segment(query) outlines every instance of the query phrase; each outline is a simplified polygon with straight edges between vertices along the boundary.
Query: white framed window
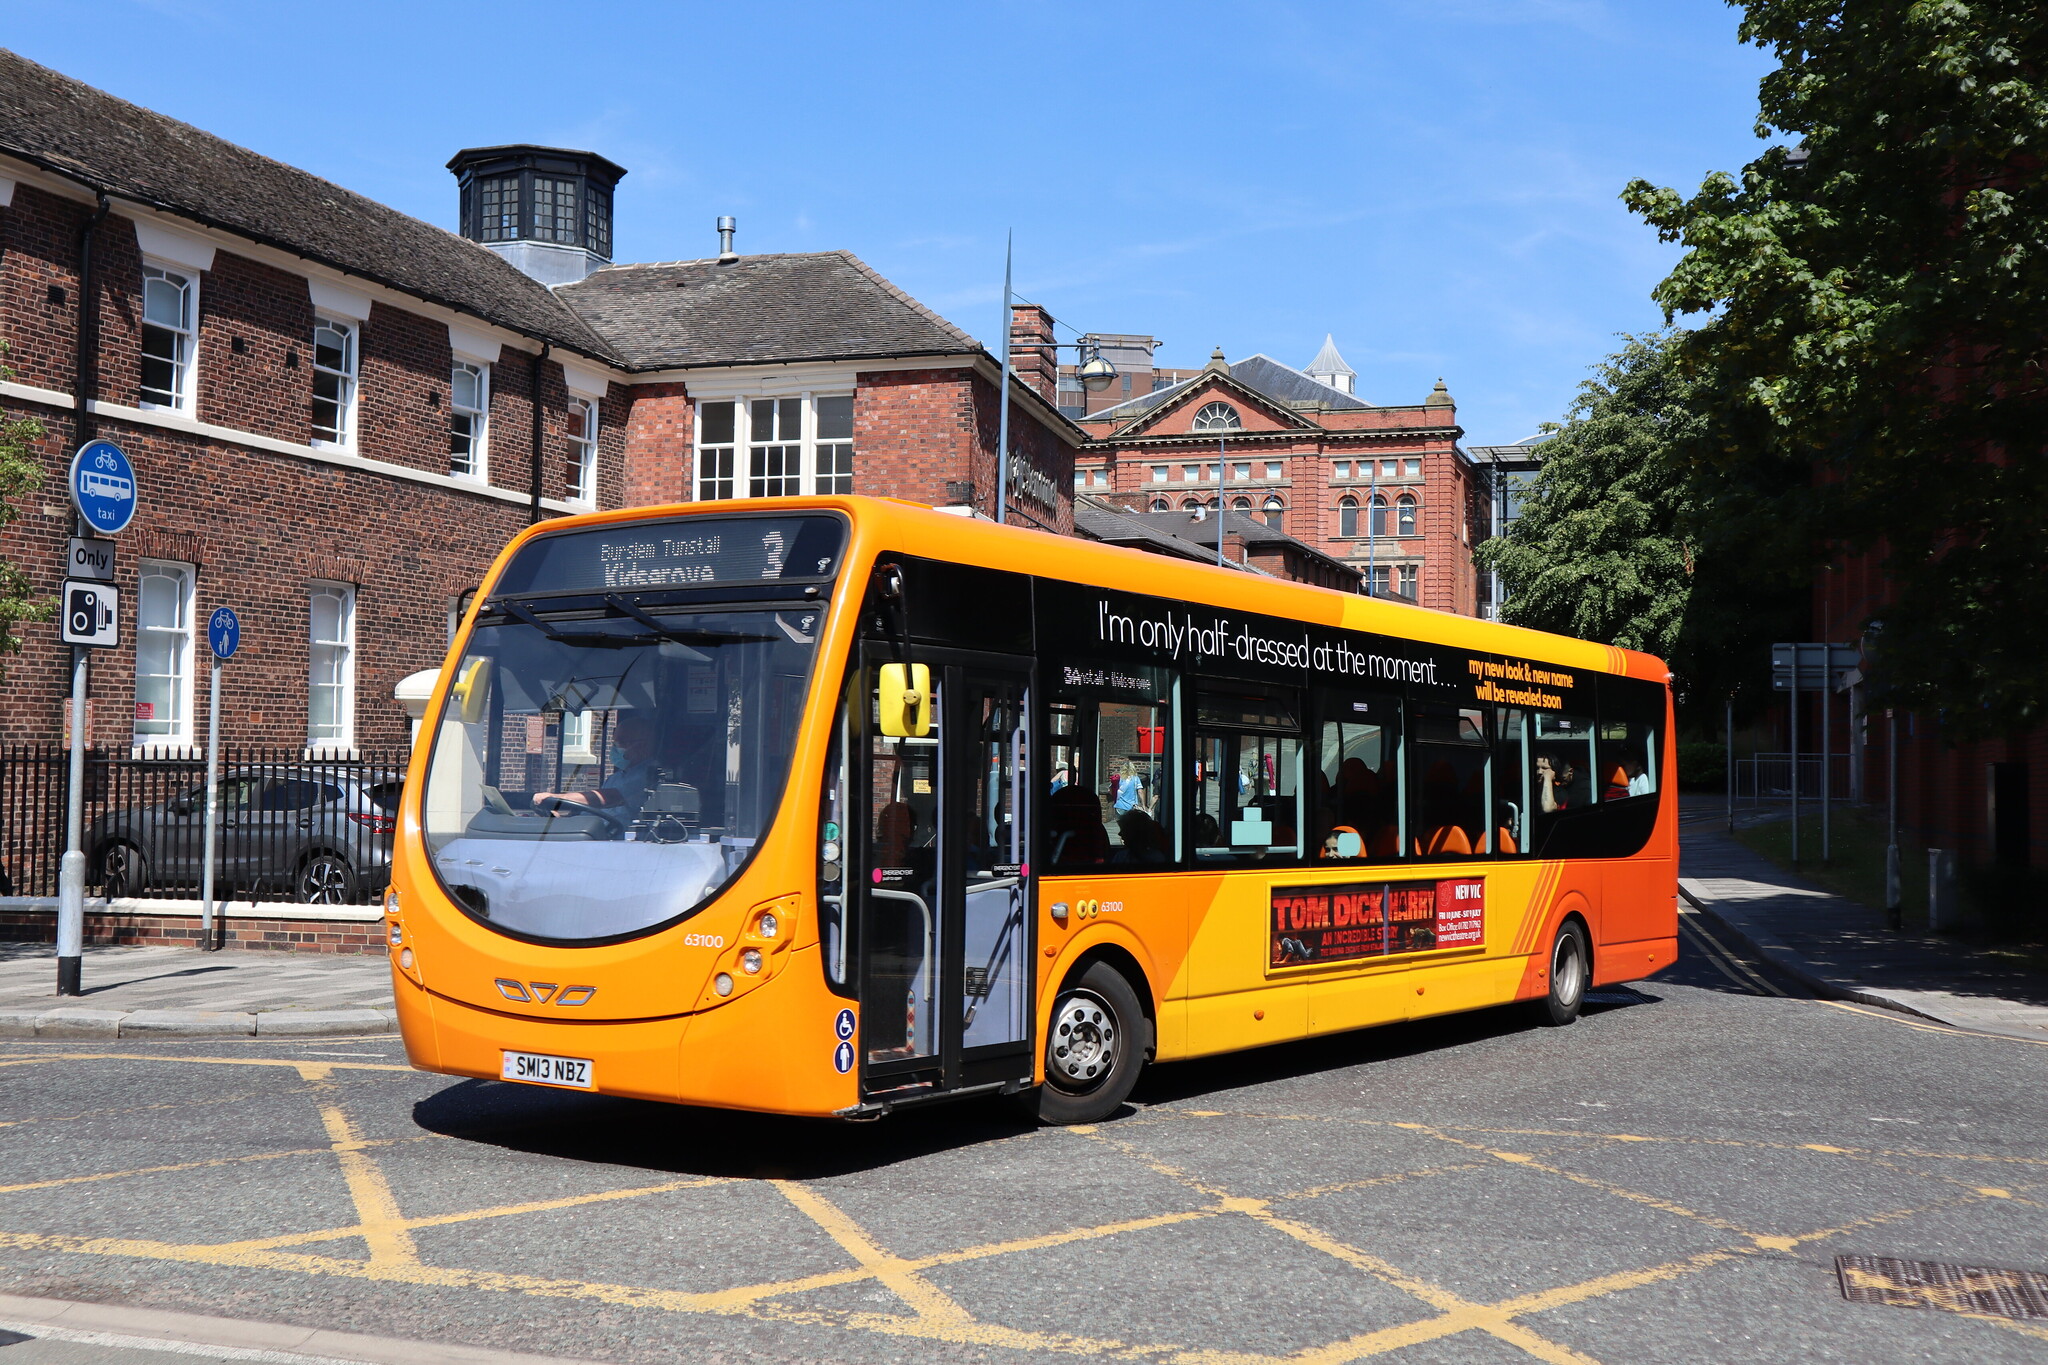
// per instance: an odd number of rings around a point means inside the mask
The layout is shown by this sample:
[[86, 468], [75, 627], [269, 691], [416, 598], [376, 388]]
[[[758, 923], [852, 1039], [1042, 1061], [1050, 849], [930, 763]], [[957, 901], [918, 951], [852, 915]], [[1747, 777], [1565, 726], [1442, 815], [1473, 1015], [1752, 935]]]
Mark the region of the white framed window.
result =
[[1241, 428], [1241, 421], [1238, 411], [1231, 405], [1218, 400], [1204, 405], [1195, 416], [1192, 429], [1196, 431], [1215, 431], [1236, 430]]
[[1402, 594], [1411, 598], [1416, 598], [1418, 590], [1418, 566], [1413, 564], [1397, 565], [1397, 590]]
[[317, 316], [313, 334], [313, 404], [312, 435], [315, 443], [342, 446], [353, 444], [357, 379], [357, 337], [354, 323]]
[[1407, 478], [1421, 478], [1421, 460], [1417, 458], [1410, 458], [1403, 461], [1403, 476]]
[[309, 584], [309, 652], [310, 660], [307, 743], [309, 748], [347, 748], [353, 745], [355, 625], [356, 587], [338, 582], [316, 581]]
[[1171, 510], [1170, 502], [1166, 498], [1156, 497], [1149, 503], [1149, 510], [1153, 512], [1165, 512]]
[[697, 405], [697, 499], [707, 500], [853, 492], [854, 419], [852, 395], [803, 395], [703, 401]]
[[193, 683], [193, 602], [195, 570], [192, 564], [147, 559], [139, 560], [136, 629], [135, 717], [132, 732], [135, 746], [182, 747], [192, 743], [191, 706]]
[[1230, 478], [1241, 481], [1248, 481], [1251, 477], [1251, 463], [1235, 463], [1230, 466]]
[[1197, 465], [1183, 465], [1182, 470], [1182, 480], [1188, 482], [1200, 481], [1202, 474], [1201, 467]]
[[588, 399], [572, 398], [568, 405], [568, 447], [564, 482], [566, 499], [572, 502], [594, 505], [597, 497], [597, 458], [598, 414], [597, 405]]
[[141, 406], [190, 410], [192, 402], [198, 283], [193, 276], [151, 265], [143, 265], [140, 398]]
[[1074, 486], [1077, 492], [1088, 487], [1091, 476], [1087, 471], [1077, 471], [1074, 476]]
[[1357, 498], [1347, 495], [1338, 502], [1338, 537], [1343, 538], [1354, 538], [1358, 536], [1359, 506]]
[[1151, 482], [1160, 483], [1167, 482], [1169, 478], [1169, 466], [1161, 465], [1150, 466], [1149, 474]]
[[449, 401], [449, 432], [450, 472], [458, 476], [487, 481], [489, 385], [489, 366], [458, 361], [452, 366]]
[[853, 493], [853, 398], [849, 396], [826, 396], [814, 399], [815, 433], [815, 493]]
[[1268, 479], [1279, 479], [1284, 477], [1284, 462], [1267, 462], [1264, 467], [1266, 472], [1264, 476]]

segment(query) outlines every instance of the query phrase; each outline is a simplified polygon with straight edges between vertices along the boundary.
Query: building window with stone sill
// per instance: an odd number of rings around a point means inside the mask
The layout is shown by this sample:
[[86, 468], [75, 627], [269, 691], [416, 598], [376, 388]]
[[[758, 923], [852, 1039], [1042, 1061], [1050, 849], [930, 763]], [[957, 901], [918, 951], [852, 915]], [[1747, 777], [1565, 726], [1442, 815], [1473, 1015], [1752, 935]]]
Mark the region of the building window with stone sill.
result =
[[1417, 535], [1417, 501], [1411, 494], [1402, 494], [1398, 499], [1396, 505], [1396, 520], [1397, 534], [1402, 537], [1411, 537]]
[[597, 496], [597, 457], [598, 415], [597, 404], [587, 399], [570, 399], [567, 416], [568, 448], [564, 477], [565, 498], [570, 502], [594, 506]]
[[1412, 599], [1417, 597], [1418, 589], [1418, 566], [1413, 564], [1397, 565], [1397, 590], [1403, 595]]
[[317, 317], [313, 333], [313, 383], [312, 436], [315, 445], [346, 446], [353, 443], [357, 371], [356, 329], [352, 323]]
[[1346, 495], [1338, 502], [1338, 537], [1343, 538], [1356, 538], [1359, 534], [1359, 505], [1356, 498]]
[[184, 750], [192, 744], [191, 709], [193, 674], [193, 637], [192, 614], [195, 568], [189, 564], [143, 558], [138, 565], [133, 744], [143, 750]]
[[192, 402], [198, 283], [192, 276], [147, 264], [142, 268], [142, 301], [140, 403], [143, 407], [191, 410]]
[[309, 749], [347, 749], [353, 746], [355, 586], [336, 582], [315, 582], [309, 585], [309, 639], [310, 669], [308, 703], [309, 722], [307, 744]]
[[450, 471], [454, 476], [482, 481], [487, 479], [488, 408], [489, 402], [489, 370], [487, 366], [457, 361], [451, 371], [449, 417]]
[[1169, 481], [1170, 467], [1163, 465], [1156, 465], [1149, 468], [1149, 477], [1151, 482], [1162, 483]]
[[1264, 467], [1264, 477], [1271, 480], [1276, 480], [1285, 477], [1284, 464], [1280, 462], [1267, 462]]
[[1369, 535], [1373, 538], [1382, 538], [1388, 535], [1388, 502], [1383, 496], [1375, 495], [1371, 500], [1369, 520]]

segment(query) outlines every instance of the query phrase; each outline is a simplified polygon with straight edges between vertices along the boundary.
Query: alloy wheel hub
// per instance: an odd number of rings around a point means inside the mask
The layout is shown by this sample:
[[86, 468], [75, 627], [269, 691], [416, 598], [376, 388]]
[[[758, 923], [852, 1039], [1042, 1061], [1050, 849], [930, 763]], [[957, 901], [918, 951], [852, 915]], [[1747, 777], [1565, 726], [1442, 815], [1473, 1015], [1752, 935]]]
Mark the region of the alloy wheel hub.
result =
[[1114, 1016], [1100, 1000], [1090, 995], [1076, 994], [1063, 1001], [1053, 1021], [1048, 1060], [1061, 1081], [1071, 1087], [1091, 1087], [1107, 1077], [1113, 1062], [1116, 1029]]

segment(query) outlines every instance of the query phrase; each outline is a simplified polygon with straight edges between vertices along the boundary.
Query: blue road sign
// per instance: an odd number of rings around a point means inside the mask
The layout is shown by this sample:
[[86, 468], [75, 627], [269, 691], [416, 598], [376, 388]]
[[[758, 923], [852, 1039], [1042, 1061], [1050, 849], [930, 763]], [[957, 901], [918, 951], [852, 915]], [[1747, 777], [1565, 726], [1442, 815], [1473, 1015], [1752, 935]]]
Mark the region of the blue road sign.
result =
[[209, 643], [213, 654], [218, 658], [224, 660], [231, 658], [237, 650], [239, 642], [239, 622], [236, 613], [230, 608], [224, 606], [216, 609], [210, 616], [208, 626]]
[[139, 502], [138, 491], [132, 466], [120, 448], [110, 441], [95, 440], [79, 448], [71, 463], [69, 477], [70, 496], [80, 515], [100, 534], [116, 534], [125, 529], [133, 518]]

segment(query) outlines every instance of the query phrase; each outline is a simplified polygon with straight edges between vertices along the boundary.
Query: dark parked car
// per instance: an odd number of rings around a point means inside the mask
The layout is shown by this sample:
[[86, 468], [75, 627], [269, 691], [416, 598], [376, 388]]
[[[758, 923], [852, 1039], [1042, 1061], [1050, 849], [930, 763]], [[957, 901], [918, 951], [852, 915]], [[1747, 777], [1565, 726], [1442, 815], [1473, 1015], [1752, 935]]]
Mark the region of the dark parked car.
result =
[[[359, 901], [387, 885], [403, 774], [317, 766], [236, 770], [221, 776], [216, 885], [221, 894], [281, 889], [302, 904], [341, 904]], [[93, 822], [85, 839], [93, 877], [108, 897], [140, 895], [153, 887], [195, 887], [200, 885], [204, 848], [206, 786], [202, 782], [158, 804], [114, 809]]]

